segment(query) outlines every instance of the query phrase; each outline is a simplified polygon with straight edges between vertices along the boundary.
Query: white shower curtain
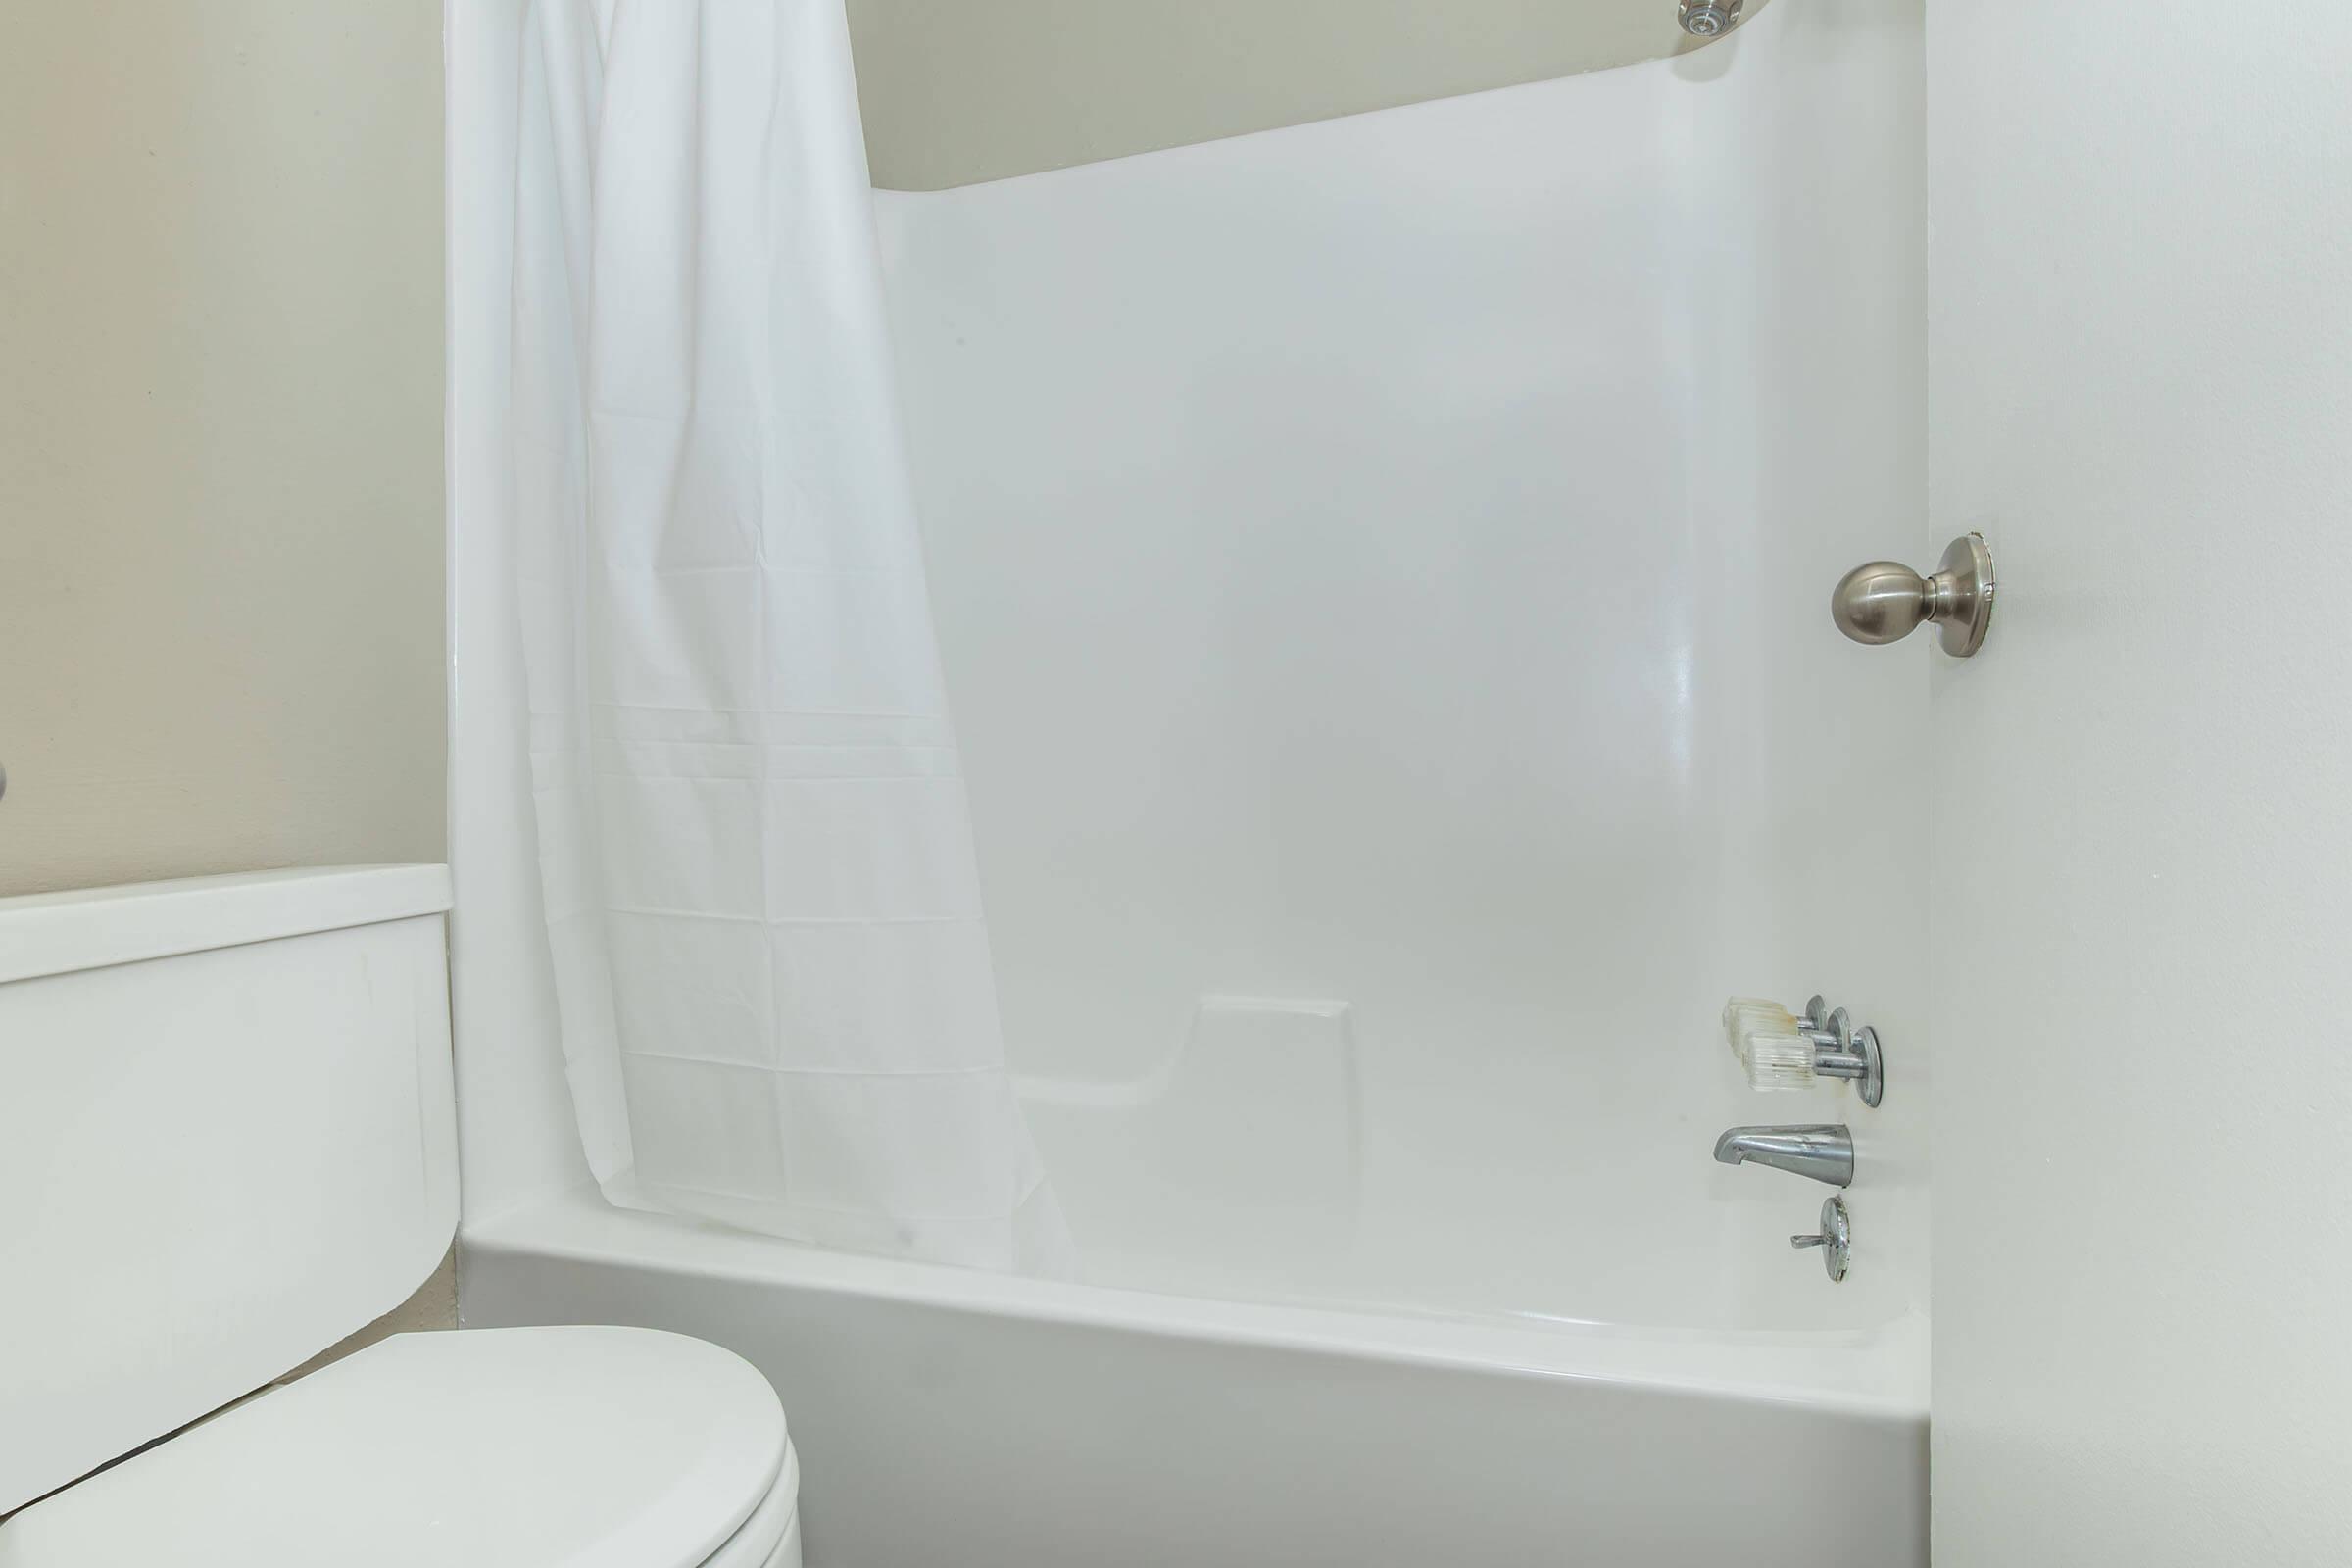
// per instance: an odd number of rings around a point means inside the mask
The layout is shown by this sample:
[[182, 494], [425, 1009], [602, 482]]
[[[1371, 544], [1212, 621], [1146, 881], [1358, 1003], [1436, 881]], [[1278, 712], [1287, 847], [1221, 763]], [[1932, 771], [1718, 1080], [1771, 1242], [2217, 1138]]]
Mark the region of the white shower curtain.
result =
[[510, 443], [517, 612], [530, 699], [530, 760], [548, 935], [568, 1071], [592, 1169], [612, 1197], [829, 1246], [979, 1266], [1052, 1272], [1065, 1266], [1067, 1240], [1005, 1073], [963, 790], [942, 684], [894, 402], [865, 165], [841, 0], [539, 0], [527, 18], [518, 97]]

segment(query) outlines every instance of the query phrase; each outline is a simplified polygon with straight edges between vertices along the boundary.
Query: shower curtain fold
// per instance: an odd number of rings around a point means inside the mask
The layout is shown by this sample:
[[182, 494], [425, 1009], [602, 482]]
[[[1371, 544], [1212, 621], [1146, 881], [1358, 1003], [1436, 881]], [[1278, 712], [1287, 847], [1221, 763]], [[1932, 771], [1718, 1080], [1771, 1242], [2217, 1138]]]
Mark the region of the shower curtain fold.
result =
[[842, 0], [543, 0], [528, 13], [518, 98], [509, 463], [514, 594], [529, 698], [529, 759], [549, 949], [569, 1077], [592, 1170], [611, 1196], [816, 1244], [974, 1266], [1052, 1272], [1067, 1267], [1068, 1241], [1005, 1072], [987, 934], [898, 423]]

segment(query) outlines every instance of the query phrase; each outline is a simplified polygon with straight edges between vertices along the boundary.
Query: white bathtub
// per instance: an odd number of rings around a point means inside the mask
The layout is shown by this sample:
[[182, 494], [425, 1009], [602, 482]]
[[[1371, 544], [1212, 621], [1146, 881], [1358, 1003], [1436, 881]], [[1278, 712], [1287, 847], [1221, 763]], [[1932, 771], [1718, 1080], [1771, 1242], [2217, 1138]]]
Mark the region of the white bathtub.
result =
[[586, 1320], [666, 1327], [724, 1344], [758, 1363], [780, 1389], [805, 1468], [804, 1510], [811, 1568], [1096, 1568], [1100, 1565], [1605, 1565], [1896, 1568], [1927, 1562], [1926, 1422], [1921, 1325], [1909, 1319], [1876, 1332], [1709, 1334], [1529, 1327], [1204, 1300], [900, 1264], [830, 1253], [612, 1208], [585, 1196], [466, 1228], [462, 1258], [466, 1321], [482, 1326]]
[[[1063, 1286], [852, 1258], [608, 1207], [590, 1191], [546, 979], [503, 518], [488, 442], [502, 411], [514, 66], [495, 7], [452, 11], [453, 796], [465, 1317], [477, 1325], [603, 1319], [703, 1334], [762, 1365], [791, 1410], [814, 1568], [1321, 1563], [1897, 1568], [1925, 1562], [1929, 1176], [1924, 890], [1885, 879], [1928, 834], [1926, 663], [1858, 654], [1829, 627], [1820, 596], [1853, 562], [1901, 553], [1924, 509], [1921, 14], [1915, 0], [1775, 0], [1726, 44], [1684, 58], [881, 204], [879, 220], [931, 587], [969, 785], [1008, 1054], [1090, 1283]], [[1880, 1028], [1890, 1057], [1886, 1102], [1749, 1092], [1716, 1032], [1723, 996], [1819, 991]], [[1727, 1125], [1839, 1120], [1855, 1132], [1854, 1272], [1838, 1286], [1786, 1239], [1813, 1226], [1823, 1188], [1708, 1158]]]

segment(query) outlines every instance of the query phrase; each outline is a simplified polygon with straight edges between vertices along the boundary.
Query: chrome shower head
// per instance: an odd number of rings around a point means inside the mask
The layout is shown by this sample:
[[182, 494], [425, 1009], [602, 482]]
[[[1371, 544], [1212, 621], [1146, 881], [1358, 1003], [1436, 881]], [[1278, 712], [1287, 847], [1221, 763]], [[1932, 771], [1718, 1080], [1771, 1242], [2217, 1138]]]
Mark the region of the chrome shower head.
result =
[[1678, 0], [1678, 20], [1684, 31], [1695, 37], [1711, 39], [1728, 32], [1740, 23], [1744, 0]]

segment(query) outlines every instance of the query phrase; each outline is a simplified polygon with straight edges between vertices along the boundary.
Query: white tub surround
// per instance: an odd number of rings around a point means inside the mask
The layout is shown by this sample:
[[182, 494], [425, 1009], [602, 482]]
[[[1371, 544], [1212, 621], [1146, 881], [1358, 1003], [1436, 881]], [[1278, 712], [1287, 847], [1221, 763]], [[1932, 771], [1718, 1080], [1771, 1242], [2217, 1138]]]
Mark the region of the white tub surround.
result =
[[[476, 412], [503, 408], [500, 297], [511, 276], [498, 117], [516, 65], [498, 11], [453, 16], [454, 277], [457, 981], [467, 1165], [464, 1314], [479, 1324], [595, 1316], [705, 1334], [750, 1356], [779, 1385], [805, 1456], [811, 1562], [1135, 1563], [1924, 1562], [1928, 1054], [1918, 1006], [1926, 908], [1909, 883], [1867, 909], [1813, 897], [1911, 855], [1925, 832], [1926, 663], [1853, 648], [1829, 624], [1828, 586], [1863, 559], [1934, 556], [1923, 521], [1919, 8], [1878, 0], [1776, 0], [1729, 41], [1691, 57], [959, 190], [882, 199], [877, 213], [931, 588], [967, 777], [1010, 1069], [1077, 1242], [1076, 1278], [1054, 1283], [847, 1257], [607, 1205], [595, 1193], [572, 1121], [532, 906], [530, 778], [506, 749], [523, 700], [505, 606], [494, 453], [473, 449]], [[1879, 1027], [1890, 1069], [1880, 1109], [1836, 1086], [1759, 1097], [1720, 1044], [1722, 998], [1819, 991]], [[1716, 1135], [1739, 1123], [1842, 1121], [1854, 1128], [1853, 1271], [1838, 1286], [1788, 1238], [1814, 1229], [1824, 1189], [1780, 1171], [1714, 1164]]]
[[[1857, 649], [1830, 624], [1829, 588], [1855, 563], [1924, 548], [1920, 41], [1917, 6], [1877, 0], [1776, 0], [1719, 48], [1664, 62], [943, 193], [880, 197], [885, 263], [949, 682], [960, 722], [1012, 1062], [1092, 1278], [1159, 1289], [1706, 1328], [1871, 1325], [1925, 1306], [1927, 1274], [1924, 887], [1886, 879], [1926, 842], [1928, 659]], [[1721, 1050], [1722, 999], [1819, 991], [1880, 1028], [1891, 1068], [1882, 1108], [1838, 1088], [1756, 1096]], [[1821, 1192], [1776, 1172], [1712, 1164], [1715, 1135], [1738, 1123], [1846, 1121], [1858, 1140], [1857, 1268], [1837, 1291], [1786, 1239], [1814, 1228]]]

